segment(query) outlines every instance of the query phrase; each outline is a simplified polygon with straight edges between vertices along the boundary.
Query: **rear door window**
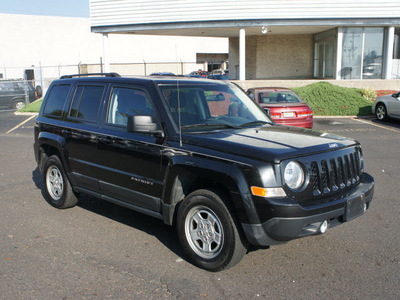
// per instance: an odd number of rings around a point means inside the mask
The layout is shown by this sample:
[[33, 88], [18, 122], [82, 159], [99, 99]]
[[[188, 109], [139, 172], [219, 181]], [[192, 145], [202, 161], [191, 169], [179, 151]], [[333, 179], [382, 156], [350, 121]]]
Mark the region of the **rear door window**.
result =
[[70, 113], [70, 117], [79, 119], [84, 120], [90, 122], [96, 122], [98, 118], [98, 114], [101, 101], [105, 88], [104, 86], [90, 85], [81, 85], [76, 88], [74, 98], [71, 107]]

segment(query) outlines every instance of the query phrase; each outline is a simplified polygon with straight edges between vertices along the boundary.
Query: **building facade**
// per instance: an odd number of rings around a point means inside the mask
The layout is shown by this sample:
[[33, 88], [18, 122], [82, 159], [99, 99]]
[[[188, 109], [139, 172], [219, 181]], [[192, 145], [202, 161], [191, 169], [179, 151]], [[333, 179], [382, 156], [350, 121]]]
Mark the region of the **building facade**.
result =
[[[45, 90], [52, 80], [66, 74], [72, 74], [104, 71], [104, 57], [102, 36], [91, 32], [91, 22], [89, 18], [84, 18], [4, 14], [0, 14], [0, 35], [1, 39], [0, 56], [0, 79], [16, 79], [23, 78], [34, 81], [36, 85], [41, 85]], [[209, 64], [220, 63], [228, 60], [228, 39], [208, 37], [199, 38], [193, 37], [114, 34], [109, 37], [108, 59], [111, 66], [111, 71], [118, 72], [124, 75], [148, 75], [153, 72], [168, 71], [178, 74], [185, 74], [195, 70], [207, 68]]]
[[377, 0], [284, 0], [280, 1], [268, 0], [221, 0], [217, 2], [210, 0], [197, 1], [191, 0], [146, 1], [132, 0], [90, 0], [92, 31], [107, 36], [112, 33], [224, 37], [229, 38], [229, 73], [231, 79], [309, 79], [313, 78], [346, 80], [371, 79], [393, 79], [400, 78], [400, 0]]

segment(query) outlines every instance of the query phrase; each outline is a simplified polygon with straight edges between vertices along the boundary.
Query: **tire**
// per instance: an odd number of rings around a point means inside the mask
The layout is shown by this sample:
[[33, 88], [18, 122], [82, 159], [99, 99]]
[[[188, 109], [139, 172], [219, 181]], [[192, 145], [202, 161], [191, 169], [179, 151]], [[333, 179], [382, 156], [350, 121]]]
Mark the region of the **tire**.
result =
[[197, 190], [186, 197], [179, 207], [177, 217], [177, 229], [180, 242], [185, 253], [196, 266], [214, 272], [229, 268], [237, 264], [247, 252], [247, 242], [244, 238], [238, 223], [236, 222], [231, 212], [230, 205], [220, 197], [218, 193], [210, 190]]
[[52, 155], [44, 162], [43, 175], [44, 189], [44, 193], [46, 197], [48, 202], [53, 206], [60, 209], [69, 208], [74, 206], [77, 204], [78, 200], [74, 193], [58, 156]]
[[41, 86], [37, 86], [36, 89], [36, 95], [38, 99], [42, 97], [43, 95], [43, 91]]
[[24, 107], [26, 106], [24, 105], [26, 105], [24, 101], [20, 100], [18, 100], [13, 103], [13, 108], [18, 110]]
[[386, 107], [383, 103], [379, 103], [376, 108], [375, 111], [375, 115], [378, 120], [383, 121], [387, 121], [388, 119], [387, 111]]

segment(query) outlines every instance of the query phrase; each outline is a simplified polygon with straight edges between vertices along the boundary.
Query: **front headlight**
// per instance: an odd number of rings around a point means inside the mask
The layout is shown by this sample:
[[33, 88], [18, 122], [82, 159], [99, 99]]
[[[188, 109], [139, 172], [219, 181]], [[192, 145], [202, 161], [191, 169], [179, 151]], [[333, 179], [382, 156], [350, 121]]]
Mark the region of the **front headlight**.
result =
[[284, 173], [284, 177], [285, 181], [289, 188], [293, 190], [299, 189], [302, 185], [304, 183], [305, 175], [304, 177], [304, 172], [302, 168], [299, 163], [292, 161], [286, 165]]

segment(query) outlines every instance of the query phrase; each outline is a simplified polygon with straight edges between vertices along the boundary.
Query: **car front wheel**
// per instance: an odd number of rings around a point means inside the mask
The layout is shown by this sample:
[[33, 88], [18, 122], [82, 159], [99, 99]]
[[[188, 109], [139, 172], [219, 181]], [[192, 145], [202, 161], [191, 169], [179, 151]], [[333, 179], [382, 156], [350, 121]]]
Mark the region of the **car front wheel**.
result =
[[70, 184], [63, 169], [60, 159], [56, 155], [52, 155], [46, 160], [44, 170], [43, 169], [44, 192], [49, 203], [53, 206], [57, 208], [68, 208], [72, 207], [76, 205], [78, 200], [72, 189]]
[[25, 108], [25, 102], [23, 101], [18, 101], [13, 104], [13, 108], [17, 109], [18, 110], [23, 108], [24, 106]]
[[204, 269], [211, 271], [218, 271], [232, 267], [240, 261], [247, 251], [247, 241], [244, 239], [237, 222], [231, 213], [230, 204], [215, 192], [210, 190], [197, 190], [186, 197], [183, 201], [179, 208], [177, 218], [177, 228], [180, 241], [183, 248], [186, 254], [194, 264]]
[[384, 104], [380, 103], [379, 103], [376, 108], [375, 111], [376, 118], [381, 121], [386, 121], [388, 119], [386, 106]]

